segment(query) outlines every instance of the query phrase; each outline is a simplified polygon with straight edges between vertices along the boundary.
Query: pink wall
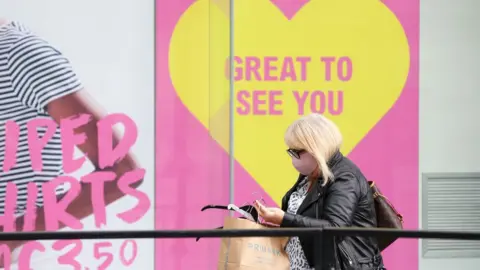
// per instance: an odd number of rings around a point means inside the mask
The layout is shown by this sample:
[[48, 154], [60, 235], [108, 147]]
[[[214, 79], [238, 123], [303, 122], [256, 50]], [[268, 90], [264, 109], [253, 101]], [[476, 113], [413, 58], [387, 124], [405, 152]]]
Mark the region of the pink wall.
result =
[[[172, 32], [180, 16], [194, 2], [190, 0], [157, 0], [157, 38], [156, 58], [157, 66], [157, 113], [156, 204], [156, 229], [214, 228], [221, 225], [224, 212], [200, 212], [200, 208], [208, 203], [228, 203], [228, 155], [209, 135], [208, 131], [190, 112], [179, 99], [172, 84], [169, 72], [168, 61], [169, 44]], [[404, 216], [406, 228], [418, 228], [418, 50], [419, 6], [418, 0], [385, 0], [384, 3], [394, 12], [404, 28], [410, 48], [410, 68], [408, 78], [400, 97], [390, 110], [370, 131], [349, 155], [363, 170], [367, 177], [376, 181], [384, 192]], [[218, 240], [203, 239], [197, 243], [194, 239], [158, 240], [156, 246], [156, 270], [178, 270], [189, 269], [208, 270], [215, 269], [218, 250]], [[418, 241], [408, 240], [399, 240], [383, 254], [389, 270], [418, 269]], [[263, 189], [237, 162], [235, 170], [235, 193], [236, 201], [241, 202], [251, 199], [251, 192]], [[273, 204], [273, 200], [265, 193], [263, 198], [268, 198], [267, 203]], [[278, 5], [287, 13], [288, 5]]]

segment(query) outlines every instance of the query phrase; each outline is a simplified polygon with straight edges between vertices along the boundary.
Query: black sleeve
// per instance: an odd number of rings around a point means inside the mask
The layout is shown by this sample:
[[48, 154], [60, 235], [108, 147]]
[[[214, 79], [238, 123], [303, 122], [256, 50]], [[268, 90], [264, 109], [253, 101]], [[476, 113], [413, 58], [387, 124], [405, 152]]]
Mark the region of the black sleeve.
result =
[[359, 185], [354, 175], [350, 174], [347, 176], [337, 178], [330, 188], [324, 203], [324, 219], [317, 219], [300, 215], [287, 213], [286, 212], [280, 227], [318, 227], [322, 228], [327, 227], [340, 227], [351, 226], [354, 212], [358, 203], [359, 193]]

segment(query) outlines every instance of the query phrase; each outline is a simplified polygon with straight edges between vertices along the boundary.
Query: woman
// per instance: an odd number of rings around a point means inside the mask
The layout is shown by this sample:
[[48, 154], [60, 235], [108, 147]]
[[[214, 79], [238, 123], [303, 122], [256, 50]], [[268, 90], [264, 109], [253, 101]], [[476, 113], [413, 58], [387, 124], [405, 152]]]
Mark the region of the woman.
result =
[[[20, 126], [19, 143], [17, 151], [17, 164], [8, 171], [0, 171], [0, 202], [4, 202], [6, 197], [5, 186], [8, 181], [17, 184], [18, 192], [16, 213], [18, 217], [16, 225], [18, 231], [23, 230], [23, 220], [27, 199], [27, 185], [32, 182], [37, 184], [40, 192], [37, 202], [37, 208], [36, 230], [45, 230], [45, 214], [43, 210], [43, 196], [40, 186], [44, 183], [48, 182], [63, 174], [62, 163], [62, 147], [59, 127], [47, 143], [42, 154], [43, 167], [42, 171], [36, 171], [32, 168], [27, 141], [27, 122], [37, 119], [52, 119], [59, 123], [64, 119], [84, 114], [91, 115], [91, 121], [75, 130], [76, 134], [85, 134], [86, 141], [77, 147], [85, 154], [95, 167], [99, 169], [98, 158], [98, 136], [97, 123], [103, 116], [102, 110], [93, 101], [84, 89], [70, 63], [58, 50], [41, 38], [37, 36], [20, 23], [0, 19], [0, 126], [3, 130], [6, 121], [14, 121]], [[80, 193], [67, 209], [69, 213], [80, 220], [92, 214], [91, 188], [90, 184], [81, 182], [82, 188]], [[130, 154], [116, 162], [109, 170], [115, 172], [118, 177], [129, 171], [138, 168], [138, 164]], [[104, 189], [106, 206], [124, 196], [123, 192], [117, 187], [117, 181], [106, 182]], [[0, 162], [5, 160], [5, 132], [0, 132]], [[10, 249], [18, 251], [24, 243], [19, 241], [1, 242], [8, 245]], [[3, 204], [0, 204], [0, 216], [4, 214]], [[64, 190], [57, 190], [59, 198], [64, 194]], [[0, 268], [4, 267], [3, 256], [0, 260]], [[138, 187], [142, 181], [138, 181], [131, 186]], [[41, 265], [36, 265], [34, 269], [43, 269]], [[113, 140], [118, 142], [117, 137]]]
[[[331, 121], [319, 114], [313, 114], [303, 117], [294, 122], [287, 130], [285, 136], [285, 142], [289, 148], [287, 152], [291, 157], [293, 166], [300, 173], [300, 177], [292, 188], [287, 192], [282, 201], [282, 208], [269, 208], [256, 201], [256, 207], [260, 215], [266, 222], [285, 227], [376, 227], [376, 217], [373, 199], [373, 195], [365, 177], [354, 163], [342, 155], [339, 150], [342, 142], [342, 136], [337, 126]], [[375, 270], [384, 269], [382, 258], [376, 240], [363, 237], [345, 237], [335, 239], [335, 245], [334, 249], [326, 248], [325, 259], [322, 263], [322, 270], [358, 270], [362, 269]], [[315, 258], [320, 255], [314, 250], [314, 241], [312, 237], [292, 237], [285, 248], [290, 260], [291, 270], [313, 270]]]

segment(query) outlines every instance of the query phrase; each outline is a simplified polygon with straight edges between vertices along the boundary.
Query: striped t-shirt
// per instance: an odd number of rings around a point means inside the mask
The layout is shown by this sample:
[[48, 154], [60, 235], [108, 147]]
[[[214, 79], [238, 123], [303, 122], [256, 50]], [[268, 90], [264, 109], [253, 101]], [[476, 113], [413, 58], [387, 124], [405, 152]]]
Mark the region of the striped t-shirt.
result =
[[[31, 120], [41, 118], [51, 118], [46, 111], [47, 103], [81, 89], [82, 87], [69, 62], [61, 53], [45, 41], [34, 34], [18, 22], [11, 22], [0, 26], [0, 166], [0, 207], [0, 214], [3, 214], [4, 210], [6, 183], [11, 182], [16, 184], [18, 189], [17, 198], [17, 214], [22, 214], [25, 209], [27, 197], [27, 184], [33, 182], [37, 184], [39, 192], [37, 201], [37, 205], [42, 205], [43, 197], [41, 190], [41, 184], [49, 181], [62, 174], [62, 156], [60, 132], [58, 127], [53, 137], [42, 151], [43, 166], [41, 171], [33, 171], [27, 141], [27, 123]], [[6, 172], [2, 169], [5, 156], [6, 129], [4, 124], [9, 120], [14, 120], [20, 128], [16, 160], [16, 165]], [[46, 129], [38, 128], [38, 136], [43, 136]]]

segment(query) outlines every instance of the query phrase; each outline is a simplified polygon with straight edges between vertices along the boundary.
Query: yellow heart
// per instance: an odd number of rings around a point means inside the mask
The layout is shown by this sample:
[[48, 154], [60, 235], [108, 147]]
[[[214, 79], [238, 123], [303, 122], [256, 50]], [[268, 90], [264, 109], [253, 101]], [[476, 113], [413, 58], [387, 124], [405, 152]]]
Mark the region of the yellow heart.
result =
[[[288, 125], [299, 117], [299, 110], [306, 114], [314, 110], [320, 110], [336, 122], [344, 135], [343, 153], [348, 154], [389, 110], [400, 96], [409, 72], [409, 46], [402, 26], [393, 13], [379, 0], [313, 0], [304, 6], [292, 20], [287, 20], [279, 10], [268, 0], [235, 0], [234, 13], [234, 31], [235, 77], [234, 154], [236, 159], [272, 197], [278, 200], [295, 178], [296, 173], [289, 164], [289, 159], [284, 151], [283, 134]], [[229, 40], [229, 19], [219, 7], [209, 0], [198, 0], [184, 13], [176, 26], [170, 43], [169, 62], [171, 78], [179, 97], [186, 106], [209, 131], [214, 139], [228, 152], [229, 81], [228, 76]], [[305, 106], [300, 106], [296, 99], [294, 90], [300, 97], [305, 91], [309, 91]], [[339, 106], [339, 93], [343, 94], [343, 106]], [[276, 110], [272, 111], [272, 101], [282, 102], [273, 106]], [[333, 57], [333, 62], [328, 62], [323, 57]], [[303, 65], [301, 60], [309, 58], [309, 62]], [[247, 98], [249, 111], [243, 106]], [[326, 74], [330, 66], [330, 77]]]

